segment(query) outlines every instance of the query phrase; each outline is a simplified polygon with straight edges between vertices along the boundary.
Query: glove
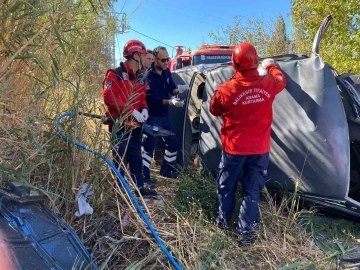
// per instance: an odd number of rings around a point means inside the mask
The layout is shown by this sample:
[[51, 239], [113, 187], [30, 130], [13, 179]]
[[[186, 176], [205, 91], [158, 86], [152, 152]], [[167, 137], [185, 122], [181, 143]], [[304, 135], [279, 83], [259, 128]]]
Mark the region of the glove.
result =
[[216, 79], [213, 84], [214, 88], [214, 90], [217, 90], [221, 83], [218, 79]]
[[177, 88], [177, 93], [181, 94], [190, 89], [188, 85], [184, 84], [186, 85], [178, 85]]
[[145, 121], [144, 117], [139, 111], [135, 110], [133, 110], [132, 114], [134, 117], [138, 122], [143, 123]]
[[169, 100], [169, 105], [172, 105], [178, 107], [183, 107], [184, 103], [182, 100], [181, 102], [179, 98], [173, 98]]
[[275, 64], [275, 61], [273, 59], [269, 58], [265, 59], [262, 61], [262, 67], [266, 69], [267, 69], [268, 66], [272, 64]]
[[268, 74], [267, 69], [265, 68], [261, 65], [259, 65], [257, 69], [259, 73], [260, 76], [264, 76], [264, 75]]
[[144, 108], [141, 113], [142, 117], [143, 116], [145, 122], [148, 118], [150, 116], [148, 114], [148, 110]]

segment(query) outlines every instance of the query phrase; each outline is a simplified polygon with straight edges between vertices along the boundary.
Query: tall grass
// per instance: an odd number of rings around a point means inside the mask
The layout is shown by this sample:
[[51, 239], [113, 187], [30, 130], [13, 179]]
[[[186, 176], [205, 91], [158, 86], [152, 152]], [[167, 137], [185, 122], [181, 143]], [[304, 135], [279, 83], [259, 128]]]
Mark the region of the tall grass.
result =
[[[132, 203], [100, 159], [65, 142], [56, 134], [54, 125], [56, 117], [65, 111], [74, 110], [102, 113], [103, 107], [100, 96], [101, 83], [107, 68], [111, 67], [111, 42], [115, 29], [114, 19], [109, 15], [111, 10], [108, 1], [7, 0], [0, 5], [0, 107], [0, 173], [2, 183], [8, 180], [19, 181], [30, 187], [41, 190], [48, 195], [50, 208], [74, 228], [93, 257], [102, 269], [172, 269], [168, 261], [158, 247]], [[298, 266], [324, 268], [332, 256], [321, 252], [314, 244], [313, 231], [303, 230], [298, 226], [296, 197], [286, 196], [279, 201], [265, 191], [264, 200], [261, 204], [262, 220], [258, 242], [248, 251], [238, 249], [235, 235], [224, 233], [213, 224], [213, 214], [216, 187], [214, 179], [208, 174], [188, 169], [183, 172], [180, 181], [175, 182], [167, 179], [158, 178], [159, 191], [163, 194], [164, 206], [142, 204], [162, 239], [175, 257], [185, 269], [274, 269], [284, 266], [291, 270]], [[78, 116], [65, 122], [63, 128], [65, 133], [73, 138], [106, 155], [110, 155], [109, 134], [99, 121]], [[92, 183], [96, 196], [91, 203], [94, 209], [93, 216], [74, 217], [76, 207], [75, 194], [83, 182]], [[305, 228], [315, 228], [313, 220], [308, 219]]]
[[[2, 109], [0, 125], [0, 155], [1, 181], [14, 180], [45, 192], [50, 200], [49, 206], [67, 221], [73, 222], [75, 206], [74, 195], [77, 189], [83, 182], [96, 183], [96, 195], [103, 199], [108, 196], [109, 185], [107, 180], [109, 173], [96, 158], [65, 143], [55, 132], [55, 118], [65, 111], [72, 110], [82, 110], [92, 112], [103, 111], [100, 96], [101, 83], [106, 69], [112, 66], [111, 57], [111, 42], [115, 29], [115, 20], [110, 15], [111, 8], [106, 1], [52, 1], [38, 0], [30, 1], [10, 0], [0, 4], [0, 24], [2, 31], [0, 35], [0, 105]], [[104, 153], [108, 151], [109, 147], [107, 134], [103, 132], [101, 123], [82, 118], [72, 120], [66, 127], [65, 133]]]

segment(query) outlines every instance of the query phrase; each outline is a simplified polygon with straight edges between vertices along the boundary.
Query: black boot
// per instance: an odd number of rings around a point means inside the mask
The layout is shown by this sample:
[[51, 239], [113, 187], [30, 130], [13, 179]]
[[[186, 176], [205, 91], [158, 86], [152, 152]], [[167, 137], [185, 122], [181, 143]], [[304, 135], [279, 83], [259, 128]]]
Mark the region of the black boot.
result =
[[158, 194], [157, 193], [155, 189], [151, 189], [146, 187], [143, 187], [139, 189], [139, 191], [142, 196], [142, 197], [147, 198], [156, 198]]
[[150, 180], [145, 180], [147, 181], [144, 180], [145, 187], [147, 187], [152, 190], [154, 190], [156, 185], [155, 184], [155, 183]]
[[254, 232], [245, 232], [241, 234], [240, 233], [238, 240], [239, 238], [239, 247], [242, 248], [248, 248], [253, 244], [255, 243], [256, 239], [256, 233]]

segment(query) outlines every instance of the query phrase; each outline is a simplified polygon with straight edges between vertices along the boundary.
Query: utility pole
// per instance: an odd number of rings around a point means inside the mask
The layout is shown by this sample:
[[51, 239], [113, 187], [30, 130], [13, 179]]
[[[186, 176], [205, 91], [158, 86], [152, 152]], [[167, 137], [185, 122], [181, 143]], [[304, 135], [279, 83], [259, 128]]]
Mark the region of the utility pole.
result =
[[125, 13], [120, 13], [114, 12], [112, 13], [117, 23], [116, 26], [116, 31], [114, 35], [112, 47], [112, 60], [113, 68], [115, 68], [117, 67], [116, 58], [115, 60], [116, 42], [116, 35], [119, 34], [123, 34], [129, 32], [129, 27], [127, 23], [127, 14]]

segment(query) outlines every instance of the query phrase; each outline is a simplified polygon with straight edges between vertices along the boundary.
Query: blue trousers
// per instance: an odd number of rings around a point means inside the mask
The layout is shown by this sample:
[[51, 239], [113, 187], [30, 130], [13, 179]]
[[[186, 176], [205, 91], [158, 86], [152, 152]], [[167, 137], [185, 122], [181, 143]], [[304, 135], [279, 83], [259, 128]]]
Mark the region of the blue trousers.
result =
[[[167, 177], [170, 177], [176, 163], [177, 156], [178, 150], [178, 142], [176, 136], [168, 136], [166, 137], [162, 137], [165, 143], [165, 152], [160, 172], [160, 175]], [[150, 180], [150, 168], [153, 157], [154, 152], [157, 142], [158, 137], [143, 135], [143, 170], [144, 180], [146, 181]], [[150, 116], [146, 123], [152, 125], [156, 124], [161, 127], [170, 131], [174, 132], [174, 127], [172, 123], [168, 117], [152, 117]]]
[[111, 140], [113, 147], [112, 153], [114, 158], [113, 161], [116, 167], [118, 168], [122, 175], [124, 175], [124, 170], [129, 163], [130, 174], [133, 180], [136, 184], [138, 188], [142, 188], [144, 185], [144, 181], [142, 171], [141, 139], [141, 132], [140, 128], [128, 129], [121, 127], [116, 131], [113, 125], [109, 125], [109, 131], [111, 134]]
[[[240, 182], [241, 180], [243, 200], [240, 209], [236, 230], [238, 234], [254, 232], [260, 219], [259, 208], [260, 195], [265, 183], [269, 161], [269, 153], [258, 155], [248, 155], [244, 156], [240, 155], [231, 155], [223, 151], [221, 161], [219, 167], [219, 171], [217, 181], [217, 215], [216, 219], [217, 225], [221, 228], [227, 229], [234, 211], [235, 205], [235, 194], [239, 180]], [[243, 176], [240, 181], [240, 176], [243, 169]]]

